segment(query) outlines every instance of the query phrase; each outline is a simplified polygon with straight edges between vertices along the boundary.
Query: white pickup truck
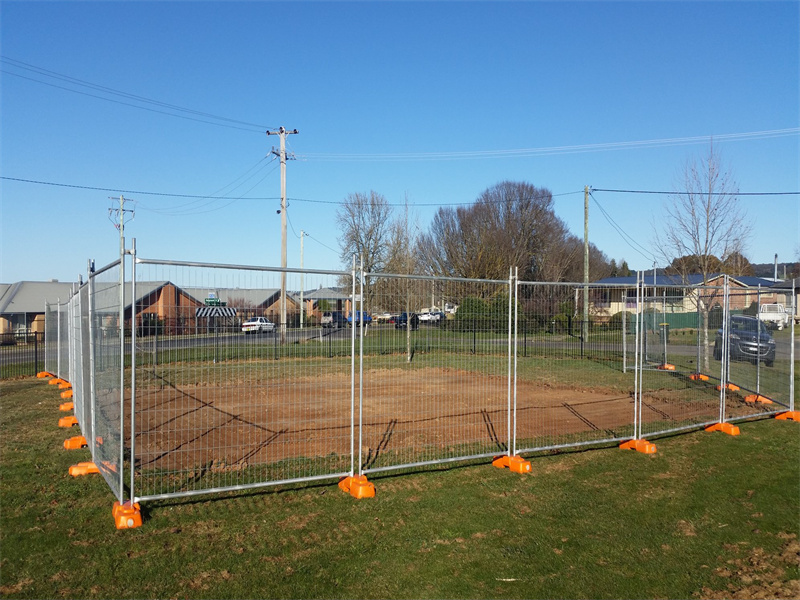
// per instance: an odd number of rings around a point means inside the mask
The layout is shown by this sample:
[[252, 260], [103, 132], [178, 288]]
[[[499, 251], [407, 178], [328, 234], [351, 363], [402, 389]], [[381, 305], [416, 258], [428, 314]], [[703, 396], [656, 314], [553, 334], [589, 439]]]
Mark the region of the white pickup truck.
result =
[[764, 322], [769, 327], [781, 330], [789, 324], [790, 315], [782, 304], [764, 304], [760, 306], [759, 317], [760, 321]]

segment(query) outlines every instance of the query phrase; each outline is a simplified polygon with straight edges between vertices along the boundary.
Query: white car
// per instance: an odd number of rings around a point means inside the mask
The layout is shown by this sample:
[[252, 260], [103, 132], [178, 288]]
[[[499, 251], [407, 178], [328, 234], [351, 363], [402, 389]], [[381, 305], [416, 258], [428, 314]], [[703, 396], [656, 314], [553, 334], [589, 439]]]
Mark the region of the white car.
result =
[[242, 327], [242, 331], [246, 334], [263, 332], [268, 333], [274, 332], [275, 328], [275, 324], [265, 317], [252, 317], [243, 323]]
[[440, 321], [440, 313], [436, 312], [429, 312], [425, 313], [420, 313], [419, 318], [420, 322], [436, 323]]

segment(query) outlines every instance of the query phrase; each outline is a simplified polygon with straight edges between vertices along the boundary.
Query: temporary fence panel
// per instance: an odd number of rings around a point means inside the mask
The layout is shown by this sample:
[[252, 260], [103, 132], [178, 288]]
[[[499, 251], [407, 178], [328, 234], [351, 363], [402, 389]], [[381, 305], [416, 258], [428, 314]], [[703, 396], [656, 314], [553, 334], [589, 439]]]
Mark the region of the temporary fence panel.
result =
[[74, 408], [74, 412], [84, 436], [87, 440], [93, 438], [91, 383], [91, 357], [89, 323], [90, 316], [89, 305], [89, 295], [90, 285], [86, 284], [70, 299], [71, 314], [70, 349], [71, 365], [70, 381]]
[[715, 359], [726, 358], [725, 420], [733, 420], [788, 410], [791, 402], [791, 388], [793, 363], [791, 351], [794, 344], [792, 323], [788, 320], [765, 320], [763, 315], [770, 315], [761, 310], [762, 305], [776, 305], [780, 299], [780, 306], [785, 307], [788, 301], [789, 311], [793, 302], [792, 292], [779, 294], [773, 290], [751, 289], [731, 285], [728, 296], [729, 312], [727, 324], [727, 352], [723, 353], [721, 329], [717, 331], [714, 349]]
[[70, 348], [69, 333], [69, 302], [66, 298], [64, 302], [58, 305], [57, 321], [56, 344], [57, 351], [56, 360], [56, 369], [55, 374], [60, 378], [67, 380], [69, 376], [69, 352]]
[[[620, 287], [591, 285], [518, 282], [516, 301], [515, 438], [514, 452], [527, 452], [628, 439], [633, 436], [634, 405], [629, 391], [633, 384], [634, 370], [625, 368], [626, 361], [634, 358], [626, 356], [629, 334], [626, 313], [630, 299], [630, 291]], [[584, 312], [584, 298], [589, 301]]]
[[90, 275], [88, 305], [91, 351], [82, 358], [89, 361], [93, 372], [89, 384], [93, 400], [91, 404], [91, 427], [85, 436], [92, 452], [93, 460], [118, 500], [122, 501], [124, 488], [125, 442], [123, 438], [123, 421], [122, 403], [127, 385], [123, 385], [124, 367], [121, 345], [124, 338], [119, 319], [121, 303], [120, 274], [120, 262], [116, 261]]
[[44, 352], [44, 371], [52, 374], [56, 374], [58, 367], [58, 305], [54, 304], [46, 303], [45, 308]]
[[[721, 312], [724, 305], [724, 287], [676, 285], [665, 287], [654, 287], [643, 280], [641, 291], [642, 302], [639, 316], [640, 348], [640, 402], [638, 415], [640, 436], [645, 438], [676, 431], [697, 428], [719, 422], [722, 392], [718, 388], [721, 377], [720, 365], [713, 360], [713, 346], [716, 329], [722, 321]], [[690, 326], [675, 328], [673, 324]]]
[[363, 283], [363, 311], [371, 317], [371, 323], [358, 329], [361, 343], [359, 396], [362, 402], [358, 443], [361, 474], [507, 454], [510, 429], [511, 351], [511, 281], [492, 281], [367, 273], [359, 283], [359, 294]]
[[130, 484], [136, 501], [346, 476], [353, 471], [354, 333], [338, 317], [331, 327], [323, 327], [323, 316], [352, 317], [352, 272], [291, 271], [231, 265], [210, 265], [136, 259], [134, 292], [126, 298], [126, 318], [133, 314], [135, 405], [125, 409], [134, 413], [130, 446], [135, 457], [135, 472]]

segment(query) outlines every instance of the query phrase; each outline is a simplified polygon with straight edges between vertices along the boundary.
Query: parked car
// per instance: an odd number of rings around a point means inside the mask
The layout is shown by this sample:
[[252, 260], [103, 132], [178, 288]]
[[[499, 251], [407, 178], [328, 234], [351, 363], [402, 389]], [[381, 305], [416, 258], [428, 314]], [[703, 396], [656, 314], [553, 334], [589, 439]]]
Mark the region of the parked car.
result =
[[423, 323], [431, 324], [435, 324], [439, 321], [439, 317], [438, 313], [430, 312], [419, 313], [419, 321]]
[[783, 304], [775, 304], [764, 304], [760, 306], [759, 313], [760, 320], [768, 326], [780, 330], [789, 324], [790, 317]]
[[[728, 336], [731, 360], [748, 360], [756, 364], [760, 359], [769, 367], [773, 366], [776, 354], [776, 343], [765, 324], [754, 317], [737, 315], [730, 318], [728, 329]], [[720, 360], [722, 356], [723, 336], [723, 330], [719, 329], [716, 333], [713, 355], [716, 360]]]
[[[409, 319], [407, 312], [402, 312], [395, 320], [395, 329], [405, 329], [408, 327]], [[411, 329], [414, 330], [418, 329], [419, 324], [420, 320], [418, 315], [415, 313], [411, 313]]]
[[348, 322], [347, 319], [341, 311], [327, 311], [322, 313], [321, 324], [323, 328], [330, 328], [337, 329], [346, 326]]
[[362, 311], [353, 311], [347, 319], [348, 326], [353, 326], [353, 318], [355, 315], [355, 325], [359, 327], [362, 323], [369, 325], [372, 321], [371, 315], [367, 312], [363, 310], [363, 318], [362, 315]]
[[262, 333], [270, 333], [275, 331], [275, 324], [265, 317], [252, 317], [243, 323], [242, 330], [245, 334], [264, 332]]
[[375, 321], [379, 323], [383, 322], [384, 323], [388, 323], [393, 321], [394, 315], [388, 312], [384, 312], [375, 316]]

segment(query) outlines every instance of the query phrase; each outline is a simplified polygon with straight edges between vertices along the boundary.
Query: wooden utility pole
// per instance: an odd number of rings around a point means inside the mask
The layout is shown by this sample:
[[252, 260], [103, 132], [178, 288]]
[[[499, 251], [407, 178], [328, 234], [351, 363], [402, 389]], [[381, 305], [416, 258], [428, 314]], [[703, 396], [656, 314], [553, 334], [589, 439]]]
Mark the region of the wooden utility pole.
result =
[[284, 127], [280, 127], [277, 131], [267, 131], [266, 135], [279, 135], [280, 143], [280, 152], [278, 153], [273, 148], [273, 153], [278, 155], [280, 159], [281, 175], [281, 232], [282, 230], [281, 265], [282, 269], [281, 278], [280, 317], [281, 321], [280, 326], [281, 343], [285, 343], [286, 339], [287, 313], [286, 288], [287, 246], [286, 179], [286, 160], [285, 139], [287, 134], [299, 134], [298, 130], [287, 131]]

